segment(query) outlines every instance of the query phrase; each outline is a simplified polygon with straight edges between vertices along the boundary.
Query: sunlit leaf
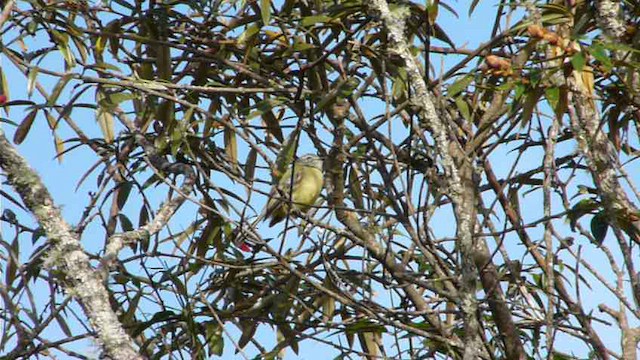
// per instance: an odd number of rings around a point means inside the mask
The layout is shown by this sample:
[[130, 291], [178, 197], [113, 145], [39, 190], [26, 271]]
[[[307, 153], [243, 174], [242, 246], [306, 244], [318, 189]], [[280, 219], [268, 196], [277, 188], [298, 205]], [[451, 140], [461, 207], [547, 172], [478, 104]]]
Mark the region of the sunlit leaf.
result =
[[325, 15], [317, 15], [315, 16], [307, 16], [302, 18], [301, 25], [305, 27], [306, 27], [320, 23], [330, 22], [333, 18], [329, 16]]
[[236, 135], [233, 129], [229, 127], [224, 127], [224, 137], [225, 153], [234, 164], [238, 164], [238, 149]]
[[455, 99], [455, 103], [460, 113], [466, 121], [471, 121], [471, 115], [469, 106], [467, 102], [462, 97], [458, 97], [456, 98]]
[[579, 202], [573, 206], [567, 215], [567, 217], [570, 223], [571, 229], [575, 231], [575, 227], [579, 218], [583, 216], [592, 212], [600, 207], [600, 204], [593, 199], [589, 198], [590, 199], [584, 199]]
[[54, 134], [54, 143], [56, 151], [56, 157], [59, 163], [62, 163], [63, 159], [63, 155], [65, 151], [64, 147], [64, 143], [62, 139], [56, 134]]
[[571, 57], [571, 63], [573, 67], [576, 71], [582, 71], [586, 63], [586, 59], [584, 54], [582, 52], [578, 52]]
[[298, 144], [298, 137], [300, 132], [296, 130], [291, 133], [282, 147], [276, 159], [277, 172], [273, 174], [272, 183], [277, 184], [281, 177], [289, 166], [293, 162], [296, 151]]
[[240, 44], [244, 44], [255, 35], [259, 32], [260, 29], [258, 25], [255, 24], [250, 26], [238, 37], [237, 42]]
[[99, 125], [103, 135], [105, 142], [112, 143], [115, 138], [114, 120], [112, 114], [106, 111], [105, 112], [102, 108], [98, 108], [96, 115], [96, 119]]
[[269, 0], [260, 0], [260, 4], [261, 16], [263, 23], [263, 25], [268, 25], [270, 21], [271, 15], [271, 5], [270, 7], [271, 1]]
[[27, 95], [30, 99], [31, 97], [35, 88], [38, 74], [38, 68], [34, 68], [30, 69], [28, 74], [27, 89]]
[[[10, 89], [6, 75], [3, 67], [0, 66], [0, 87], [1, 85], [0, 92], [0, 105], [4, 105], [9, 101], [10, 97]], [[3, 108], [8, 117], [9, 113], [10, 115], [10, 106], [4, 106]]]

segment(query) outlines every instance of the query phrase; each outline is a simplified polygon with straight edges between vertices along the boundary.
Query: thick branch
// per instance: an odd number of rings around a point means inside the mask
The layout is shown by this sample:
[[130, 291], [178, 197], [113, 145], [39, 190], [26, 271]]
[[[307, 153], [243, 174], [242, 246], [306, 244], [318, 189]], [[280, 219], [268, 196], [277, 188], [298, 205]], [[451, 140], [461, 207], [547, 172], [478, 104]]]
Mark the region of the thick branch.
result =
[[601, 0], [597, 2], [597, 20], [598, 24], [605, 34], [605, 35], [616, 42], [625, 32], [625, 25], [619, 17], [620, 11], [620, 1]]
[[441, 162], [446, 176], [449, 180], [447, 192], [453, 203], [457, 224], [457, 247], [460, 253], [462, 274], [460, 293], [460, 307], [463, 313], [466, 346], [463, 359], [477, 359], [483, 352], [482, 341], [480, 337], [481, 327], [477, 317], [478, 306], [476, 297], [477, 281], [477, 270], [474, 259], [474, 247], [473, 234], [475, 223], [475, 202], [476, 190], [474, 186], [473, 169], [466, 155], [457, 142], [450, 141], [446, 124], [438, 115], [416, 60], [410, 50], [410, 46], [405, 36], [405, 22], [407, 15], [402, 7], [391, 11], [386, 0], [373, 0], [370, 6], [377, 13], [384, 24], [388, 33], [390, 42], [390, 51], [398, 55], [404, 62], [407, 73], [414, 91], [413, 104], [419, 107], [422, 125], [431, 131], [435, 142], [436, 152], [441, 158]]
[[586, 157], [588, 166], [597, 188], [603, 204], [609, 216], [609, 222], [625, 231], [632, 240], [640, 245], [640, 227], [637, 221], [634, 221], [635, 217], [640, 211], [629, 199], [618, 179], [618, 175], [621, 164], [614, 148], [600, 126], [600, 121], [595, 109], [595, 103], [581, 77], [579, 72], [575, 71], [567, 80], [570, 89], [569, 100], [573, 107], [569, 109], [572, 128], [580, 151]]
[[111, 308], [108, 300], [109, 296], [99, 273], [91, 267], [88, 256], [82, 249], [78, 237], [62, 217], [60, 211], [55, 205], [51, 196], [38, 175], [29, 166], [24, 158], [18, 154], [16, 150], [5, 137], [4, 133], [0, 128], [0, 166], [6, 173], [10, 184], [20, 196], [29, 210], [33, 213], [51, 243], [52, 247], [44, 266], [51, 270], [55, 268], [65, 274], [64, 282], [68, 294], [75, 297], [81, 304], [107, 354], [113, 359], [141, 359], [132, 345], [133, 341], [125, 332]]

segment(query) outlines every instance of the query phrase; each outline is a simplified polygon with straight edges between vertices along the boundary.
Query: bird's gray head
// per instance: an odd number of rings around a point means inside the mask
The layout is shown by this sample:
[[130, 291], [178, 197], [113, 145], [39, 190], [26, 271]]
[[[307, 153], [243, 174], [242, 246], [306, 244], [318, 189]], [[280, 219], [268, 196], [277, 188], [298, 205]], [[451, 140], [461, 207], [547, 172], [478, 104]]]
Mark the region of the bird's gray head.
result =
[[321, 170], [323, 169], [323, 160], [319, 157], [315, 155], [311, 154], [305, 154], [296, 160], [296, 165], [309, 166], [314, 167]]

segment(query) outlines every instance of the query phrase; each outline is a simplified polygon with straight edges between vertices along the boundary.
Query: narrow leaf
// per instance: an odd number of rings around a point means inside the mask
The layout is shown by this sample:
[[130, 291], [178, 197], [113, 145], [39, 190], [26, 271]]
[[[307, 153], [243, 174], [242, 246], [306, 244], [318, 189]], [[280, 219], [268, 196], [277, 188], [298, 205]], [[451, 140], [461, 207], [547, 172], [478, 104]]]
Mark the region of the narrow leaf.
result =
[[37, 109], [34, 109], [28, 113], [16, 130], [14, 135], [13, 142], [18, 145], [22, 143], [30, 130], [33, 123], [36, 117], [37, 113]]
[[225, 151], [228, 157], [232, 160], [234, 164], [238, 164], [237, 142], [236, 135], [234, 131], [228, 127], [224, 127], [224, 139]]
[[121, 227], [123, 231], [131, 231], [134, 229], [132, 223], [129, 218], [125, 215], [121, 213], [119, 214], [118, 215], [118, 219], [120, 223]]
[[36, 84], [38, 72], [39, 72], [37, 68], [31, 68], [29, 71], [28, 77], [27, 90], [27, 94], [30, 99], [31, 97]]
[[57, 100], [64, 88], [70, 80], [71, 79], [71, 75], [65, 75], [60, 78], [60, 80], [56, 84], [53, 90], [48, 99], [47, 104], [49, 106], [53, 106], [56, 104]]
[[263, 25], [266, 25], [265, 26], [269, 24], [271, 15], [271, 11], [270, 0], [261, 0], [260, 2], [261, 18], [262, 16]]
[[598, 246], [602, 245], [607, 233], [609, 225], [607, 217], [605, 212], [601, 211], [593, 217], [590, 224], [591, 232]]
[[65, 151], [64, 147], [64, 143], [62, 139], [56, 134], [54, 134], [54, 143], [56, 151], [56, 157], [59, 163], [62, 163], [63, 159], [63, 155]]
[[114, 122], [113, 115], [108, 112], [103, 110], [100, 107], [97, 111], [97, 121], [104, 137], [105, 142], [112, 143], [115, 137], [114, 132], [115, 134], [114, 127]]
[[255, 167], [257, 159], [257, 152], [256, 150], [252, 148], [249, 152], [245, 165], [244, 177], [247, 182], [253, 182], [255, 171]]
[[283, 134], [278, 120], [271, 110], [267, 110], [262, 114], [262, 118], [265, 123], [266, 127], [268, 133], [272, 135], [279, 141], [282, 143], [284, 140]]
[[118, 209], [122, 209], [126, 203], [127, 200], [130, 194], [132, 187], [132, 183], [128, 181], [126, 182], [121, 183], [118, 189], [117, 202]]

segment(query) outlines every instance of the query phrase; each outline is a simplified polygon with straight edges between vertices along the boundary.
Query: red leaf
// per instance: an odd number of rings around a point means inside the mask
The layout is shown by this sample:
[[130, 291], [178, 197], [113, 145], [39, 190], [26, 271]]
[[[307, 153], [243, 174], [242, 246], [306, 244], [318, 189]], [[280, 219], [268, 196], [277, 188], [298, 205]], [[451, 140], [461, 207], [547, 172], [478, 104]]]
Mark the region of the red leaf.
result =
[[246, 243], [243, 243], [239, 245], [239, 249], [242, 251], [247, 252], [251, 252], [252, 250], [250, 246]]

